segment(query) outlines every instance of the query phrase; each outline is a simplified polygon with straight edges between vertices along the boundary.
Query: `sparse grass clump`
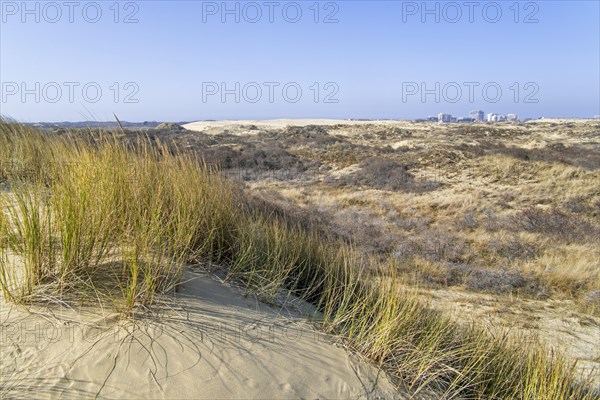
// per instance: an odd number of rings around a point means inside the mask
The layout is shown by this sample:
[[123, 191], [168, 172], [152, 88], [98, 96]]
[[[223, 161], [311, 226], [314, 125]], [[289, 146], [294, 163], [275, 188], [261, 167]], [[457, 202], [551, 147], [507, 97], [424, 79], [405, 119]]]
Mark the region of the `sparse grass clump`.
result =
[[227, 267], [231, 278], [244, 282], [254, 292], [267, 299], [284, 290], [314, 304], [323, 313], [322, 328], [341, 336], [349, 346], [363, 354], [413, 390], [431, 389], [444, 398], [538, 399], [576, 399], [597, 398], [577, 376], [573, 367], [538, 343], [526, 344], [511, 335], [493, 336], [477, 327], [463, 327], [423, 304], [415, 293], [389, 271], [398, 270], [393, 258], [385, 265], [377, 264], [352, 248], [280, 215], [262, 211], [202, 163], [158, 143], [151, 145], [143, 139], [126, 145], [114, 136], [97, 135], [92, 137], [46, 135], [13, 123], [0, 122], [0, 156], [4, 161], [1, 173], [9, 190], [0, 194], [0, 282], [4, 296], [11, 301], [25, 303], [41, 299], [75, 300], [92, 299], [111, 302], [116, 309], [129, 316], [136, 308], [151, 306], [156, 296], [168, 292], [179, 283], [184, 265], [213, 261]]
[[[184, 263], [212, 257], [225, 249], [226, 230], [230, 228], [231, 187], [193, 158], [173, 154], [164, 146], [151, 146], [141, 140], [131, 146], [121, 143], [113, 136], [85, 137], [45, 135], [18, 125], [3, 123], [0, 135], [4, 169], [9, 191], [2, 194], [3, 253], [1, 282], [5, 296], [18, 301], [30, 301], [50, 293], [112, 301], [121, 311], [130, 312], [134, 306], [151, 304], [155, 293], [171, 290], [179, 280]], [[34, 159], [38, 160], [33, 166], [26, 163]], [[20, 274], [21, 264], [26, 274]]]

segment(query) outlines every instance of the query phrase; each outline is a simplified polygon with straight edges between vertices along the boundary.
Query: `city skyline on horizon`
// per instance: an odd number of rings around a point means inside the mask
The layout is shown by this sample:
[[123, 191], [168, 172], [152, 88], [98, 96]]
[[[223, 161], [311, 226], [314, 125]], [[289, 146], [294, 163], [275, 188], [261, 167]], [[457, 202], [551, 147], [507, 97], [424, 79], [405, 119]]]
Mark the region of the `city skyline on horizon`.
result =
[[[428, 116], [416, 118], [363, 118], [359, 117], [343, 118], [327, 117], [313, 118], [309, 117], [297, 118], [275, 117], [273, 118], [239, 118], [217, 119], [210, 118], [198, 119], [181, 119], [177, 120], [171, 119], [128, 120], [119, 118], [120, 123], [131, 123], [135, 124], [168, 122], [179, 123], [188, 123], [206, 121], [251, 121], [296, 120], [300, 121], [305, 120], [329, 120], [352, 121], [396, 121], [419, 122], [428, 122], [427, 118], [438, 118], [438, 116]], [[567, 120], [600, 121], [600, 115], [589, 117], [548, 116], [542, 116], [534, 118], [517, 116], [519, 120], [513, 121], [508, 120], [500, 122], [513, 122], [522, 123], [530, 121], [553, 120]], [[113, 118], [112, 120], [59, 120], [52, 120], [26, 121], [16, 120], [17, 122], [29, 124], [54, 124], [67, 123], [80, 124], [88, 122], [91, 123], [117, 123], [117, 120]], [[488, 120], [467, 122], [465, 123], [490, 123]], [[465, 117], [458, 117], [450, 114], [460, 120], [456, 123], [461, 123], [460, 119]], [[494, 115], [504, 115], [498, 113]]]

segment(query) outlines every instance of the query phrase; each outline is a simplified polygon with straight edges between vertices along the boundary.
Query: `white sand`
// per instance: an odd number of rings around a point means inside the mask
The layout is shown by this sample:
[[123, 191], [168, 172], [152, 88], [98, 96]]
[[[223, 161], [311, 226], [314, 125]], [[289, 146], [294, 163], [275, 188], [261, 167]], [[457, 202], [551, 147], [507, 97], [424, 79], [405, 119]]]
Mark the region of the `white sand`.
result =
[[[186, 129], [193, 131], [201, 131], [210, 130], [216, 128], [225, 128], [230, 127], [239, 128], [243, 126], [248, 127], [252, 125], [264, 129], [277, 129], [284, 128], [288, 126], [299, 126], [318, 125], [322, 126], [345, 125], [378, 125], [397, 126], [401, 127], [406, 126], [421, 127], [434, 126], [438, 125], [437, 122], [431, 123], [419, 123], [408, 120], [352, 120], [330, 119], [272, 119], [268, 120], [229, 120], [207, 121], [200, 121], [189, 123], [182, 126]], [[528, 124], [545, 123], [590, 123], [599, 122], [600, 120], [596, 119], [573, 119], [546, 118], [537, 120], [531, 120], [527, 122]], [[450, 124], [441, 126], [448, 126], [453, 127], [461, 124]], [[499, 124], [499, 126], [505, 126], [505, 124]]]
[[0, 392], [7, 398], [90, 398], [99, 394], [99, 398], [311, 398], [403, 398], [382, 372], [332, 343], [332, 339], [318, 332], [296, 311], [263, 304], [250, 297], [243, 297], [239, 289], [224, 285], [202, 274], [189, 272], [187, 278], [192, 280], [183, 284], [174, 303], [163, 307], [159, 317], [132, 322], [119, 321], [113, 313], [102, 317], [96, 312], [77, 312], [66, 309], [53, 316], [47, 311], [31, 313], [1, 302], [0, 375]]
[[544, 123], [555, 123], [559, 124], [570, 123], [587, 123], [600, 122], [600, 119], [590, 118], [543, 118], [537, 119], [525, 122], [529, 124]]
[[287, 126], [297, 126], [320, 125], [324, 126], [339, 125], [359, 125], [370, 124], [393, 125], [409, 121], [375, 120], [364, 121], [350, 120], [324, 119], [274, 119], [270, 120], [230, 120], [208, 121], [198, 121], [183, 125], [183, 128], [194, 131], [201, 131], [212, 128], [221, 128], [231, 126], [247, 126], [254, 125], [260, 128], [272, 128], [270, 129], [284, 128]]

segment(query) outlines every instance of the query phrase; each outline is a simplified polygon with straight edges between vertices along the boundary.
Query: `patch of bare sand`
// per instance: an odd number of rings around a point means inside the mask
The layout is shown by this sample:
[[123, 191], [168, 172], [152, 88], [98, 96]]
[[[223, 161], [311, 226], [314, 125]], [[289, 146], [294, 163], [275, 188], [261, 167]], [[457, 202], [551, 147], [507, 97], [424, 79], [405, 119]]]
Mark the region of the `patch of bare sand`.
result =
[[555, 123], [559, 124], [570, 123], [584, 123], [597, 122], [600, 120], [593, 118], [539, 118], [541, 119], [530, 120], [525, 123], [531, 124], [548, 123]]
[[600, 389], [600, 318], [572, 311], [575, 307], [570, 300], [558, 300], [548, 299], [544, 300], [524, 299], [508, 296], [469, 292], [455, 288], [449, 289], [420, 289], [422, 294], [430, 298], [432, 306], [445, 312], [456, 320], [468, 324], [474, 322], [484, 327], [494, 334], [504, 331], [521, 334], [525, 337], [541, 339], [551, 347], [563, 353], [573, 361], [577, 361], [577, 369], [585, 376], [591, 375], [595, 386]]
[[0, 390], [5, 398], [178, 398], [229, 398], [409, 398], [396, 390], [383, 372], [352, 355], [327, 336], [315, 330], [298, 308], [268, 306], [251, 297], [245, 297], [239, 289], [223, 284], [203, 273], [188, 271], [174, 302], [162, 305], [155, 316], [125, 321], [112, 314], [99, 315], [98, 310], [78, 311], [52, 308], [28, 312], [19, 307], [1, 303]]
[[[322, 126], [345, 125], [370, 125], [374, 124], [385, 125], [394, 125], [404, 121], [380, 120], [370, 120], [366, 121], [360, 120], [315, 119], [272, 119], [270, 120], [230, 120], [208, 121], [199, 121], [190, 123], [183, 125], [183, 128], [194, 131], [203, 131], [215, 128], [247, 127], [253, 125], [258, 128], [281, 129], [290, 126], [302, 126], [317, 125]], [[256, 133], [261, 133], [257, 129]]]

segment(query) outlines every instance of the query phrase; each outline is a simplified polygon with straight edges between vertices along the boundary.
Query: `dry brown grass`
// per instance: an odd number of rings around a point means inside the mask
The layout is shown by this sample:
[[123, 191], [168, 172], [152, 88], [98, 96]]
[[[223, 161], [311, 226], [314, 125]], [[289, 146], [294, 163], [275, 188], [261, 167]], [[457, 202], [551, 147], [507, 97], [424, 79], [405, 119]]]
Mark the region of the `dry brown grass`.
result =
[[[594, 297], [594, 291], [598, 290], [598, 264], [594, 262], [599, 244], [600, 184], [598, 123], [572, 125], [565, 129], [559, 125], [467, 125], [407, 124], [400, 128], [363, 125], [320, 128], [319, 143], [328, 143], [325, 134], [336, 139], [324, 146], [314, 146], [313, 139], [304, 142], [297, 136], [288, 143], [282, 135], [280, 145], [292, 154], [322, 164], [322, 172], [301, 183], [280, 181], [276, 186], [272, 181], [259, 179], [251, 183], [254, 189], [279, 193], [290, 208], [297, 205], [306, 210], [317, 210], [325, 226], [370, 252], [381, 255], [399, 254], [403, 270], [424, 283], [453, 284], [476, 290], [506, 291], [528, 295], [574, 298], [583, 303]], [[515, 285], [506, 285], [506, 278], [514, 273], [524, 280]], [[250, 139], [239, 135], [238, 141], [252, 140], [255, 144], [261, 140], [259, 134]], [[417, 190], [420, 182], [431, 182], [426, 191]], [[468, 264], [460, 268], [450, 265], [456, 263]], [[272, 130], [269, 137], [278, 135]]]

